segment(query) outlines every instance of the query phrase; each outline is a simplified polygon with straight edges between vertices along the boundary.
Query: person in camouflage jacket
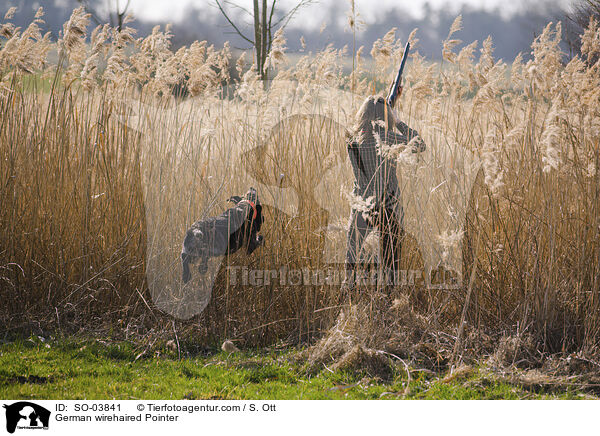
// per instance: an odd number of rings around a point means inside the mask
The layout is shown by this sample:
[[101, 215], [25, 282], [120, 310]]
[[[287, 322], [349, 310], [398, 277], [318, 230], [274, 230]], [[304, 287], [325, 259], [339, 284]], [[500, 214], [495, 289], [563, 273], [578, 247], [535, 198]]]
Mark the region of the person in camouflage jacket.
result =
[[369, 96], [361, 106], [356, 116], [356, 122], [348, 142], [348, 152], [354, 175], [353, 197], [361, 200], [352, 206], [347, 239], [345, 288], [351, 288], [355, 286], [357, 268], [361, 254], [361, 249], [366, 238], [372, 230], [377, 229], [380, 233], [380, 258], [384, 263], [388, 281], [398, 273], [400, 268], [401, 243], [403, 235], [403, 213], [396, 171], [396, 160], [386, 153], [386, 149], [397, 147], [404, 149], [409, 145], [414, 153], [425, 151], [425, 145], [417, 132], [395, 118], [392, 109], [383, 97]]

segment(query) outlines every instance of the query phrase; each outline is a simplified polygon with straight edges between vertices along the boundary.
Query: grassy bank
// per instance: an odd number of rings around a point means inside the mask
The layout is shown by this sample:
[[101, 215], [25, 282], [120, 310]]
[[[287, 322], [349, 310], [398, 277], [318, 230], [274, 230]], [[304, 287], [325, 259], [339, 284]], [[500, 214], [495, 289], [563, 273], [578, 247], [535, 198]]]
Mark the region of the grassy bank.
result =
[[463, 368], [452, 375], [431, 373], [410, 368], [410, 381], [405, 370], [397, 371], [388, 382], [364, 374], [339, 371], [332, 372], [326, 368], [316, 375], [309, 376], [303, 365], [295, 358], [299, 351], [266, 349], [231, 354], [206, 350], [193, 352], [166, 346], [153, 348], [149, 353], [127, 342], [109, 343], [98, 341], [42, 341], [34, 337], [29, 339], [0, 345], [0, 398], [13, 399], [470, 399], [566, 399], [591, 398], [589, 394], [578, 388], [548, 384], [528, 385], [507, 380], [493, 374], [484, 366]]

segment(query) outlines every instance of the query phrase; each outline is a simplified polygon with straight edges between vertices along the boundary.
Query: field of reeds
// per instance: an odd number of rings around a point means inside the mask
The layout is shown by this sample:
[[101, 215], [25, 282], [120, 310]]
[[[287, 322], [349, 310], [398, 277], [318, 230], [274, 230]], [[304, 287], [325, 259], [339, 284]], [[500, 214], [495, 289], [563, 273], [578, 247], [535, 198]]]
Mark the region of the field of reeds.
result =
[[[492, 39], [458, 48], [461, 22], [457, 18], [441, 48], [443, 61], [431, 64], [418, 54], [418, 31], [409, 36], [413, 46], [396, 115], [420, 133], [428, 148], [420, 155], [392, 147], [385, 152], [398, 161], [406, 230], [401, 267], [414, 278], [390, 291], [383, 308], [381, 285], [367, 285], [352, 296], [341, 292], [346, 230], [351, 203], [360, 208], [361, 199], [351, 197], [352, 173], [346, 154], [346, 135], [364, 98], [374, 92], [385, 92], [402, 57], [404, 44], [392, 29], [373, 45], [368, 63], [362, 48], [353, 53], [329, 48], [289, 62], [284, 34], [278, 34], [267, 62], [270, 81], [260, 81], [251, 57], [199, 42], [172, 52], [168, 27], [139, 40], [130, 28], [98, 27], [88, 34], [89, 18], [81, 8], [74, 11], [57, 42], [40, 33], [42, 11], [26, 30], [13, 27], [8, 13], [0, 33], [0, 331], [12, 334], [23, 331], [94, 332], [119, 336], [186, 335], [207, 344], [230, 338], [242, 346], [318, 342], [311, 363], [381, 348], [394, 355], [421, 356], [436, 364], [502, 349], [507, 360], [536, 363], [553, 352], [596, 354], [600, 336], [600, 193], [599, 166], [600, 112], [600, 30], [593, 22], [583, 36], [582, 57], [567, 58], [560, 48], [561, 25], [550, 23], [532, 43], [531, 52], [508, 63], [494, 58]], [[198, 218], [220, 214], [231, 195], [242, 195], [251, 186], [257, 188], [263, 205], [265, 245], [248, 258], [241, 253], [211, 262], [207, 277], [196, 273], [190, 284], [182, 285], [179, 258], [184, 231]], [[354, 57], [352, 74], [343, 72], [346, 57]], [[453, 278], [449, 287], [440, 276]], [[376, 247], [376, 235], [366, 242]]]

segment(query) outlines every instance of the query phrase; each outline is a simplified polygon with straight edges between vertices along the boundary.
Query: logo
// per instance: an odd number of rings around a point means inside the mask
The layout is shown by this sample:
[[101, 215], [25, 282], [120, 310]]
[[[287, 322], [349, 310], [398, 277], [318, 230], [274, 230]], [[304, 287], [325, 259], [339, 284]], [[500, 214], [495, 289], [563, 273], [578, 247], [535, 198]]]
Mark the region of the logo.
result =
[[9, 433], [14, 433], [16, 429], [48, 429], [51, 412], [43, 407], [31, 402], [21, 401], [23, 402], [17, 402], [10, 405], [2, 405], [6, 410], [6, 428]]

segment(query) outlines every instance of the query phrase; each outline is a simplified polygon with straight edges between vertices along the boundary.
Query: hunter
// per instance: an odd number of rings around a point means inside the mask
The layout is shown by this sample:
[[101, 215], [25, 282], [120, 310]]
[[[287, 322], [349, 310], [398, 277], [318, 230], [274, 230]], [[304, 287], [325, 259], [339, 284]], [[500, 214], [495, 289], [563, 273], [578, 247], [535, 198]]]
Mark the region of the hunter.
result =
[[380, 233], [380, 258], [384, 263], [387, 285], [392, 280], [397, 279], [400, 267], [401, 244], [403, 236], [403, 213], [396, 171], [396, 160], [382, 153], [381, 146], [405, 146], [410, 143], [413, 153], [425, 151], [425, 145], [416, 131], [397, 119], [390, 104], [390, 98], [369, 96], [357, 112], [355, 124], [349, 135], [348, 152], [354, 175], [354, 183], [353, 194], [363, 199], [363, 204], [371, 200], [372, 207], [368, 211], [358, 205], [352, 207], [347, 237], [346, 274], [343, 288], [350, 289], [356, 285], [357, 271], [363, 243], [372, 230], [377, 229]]

